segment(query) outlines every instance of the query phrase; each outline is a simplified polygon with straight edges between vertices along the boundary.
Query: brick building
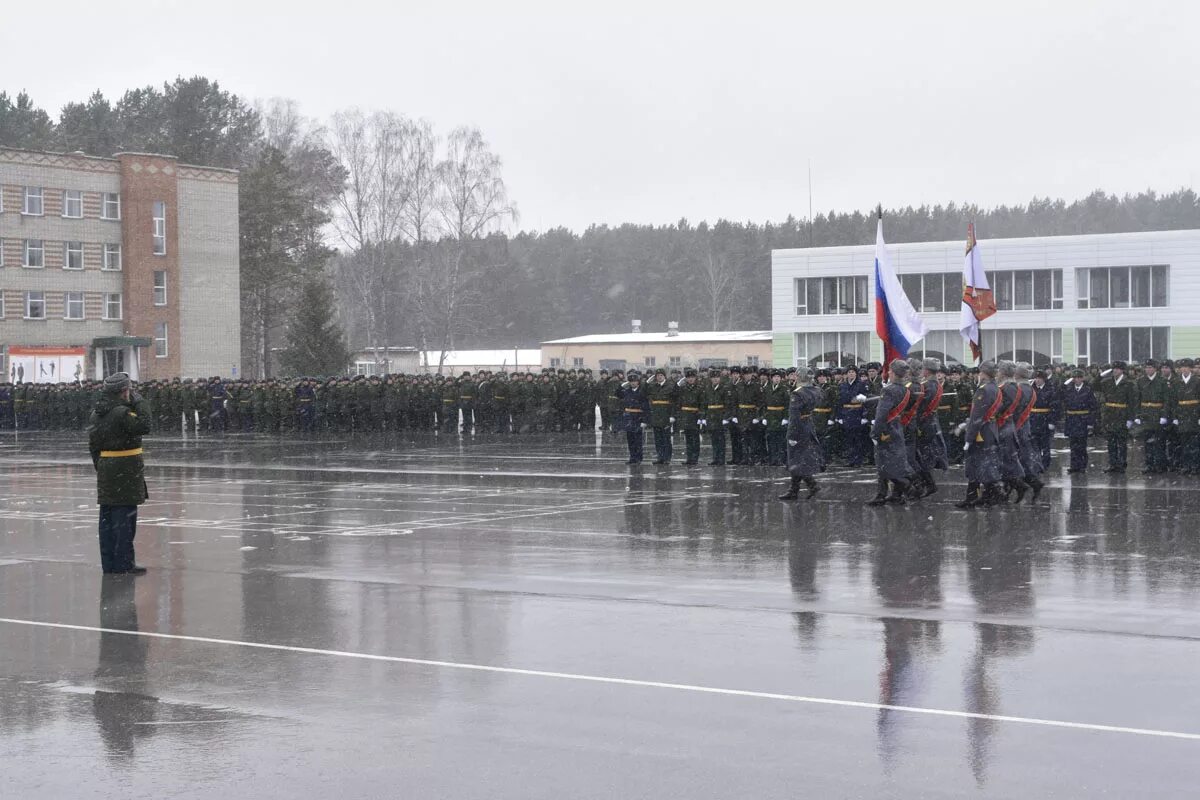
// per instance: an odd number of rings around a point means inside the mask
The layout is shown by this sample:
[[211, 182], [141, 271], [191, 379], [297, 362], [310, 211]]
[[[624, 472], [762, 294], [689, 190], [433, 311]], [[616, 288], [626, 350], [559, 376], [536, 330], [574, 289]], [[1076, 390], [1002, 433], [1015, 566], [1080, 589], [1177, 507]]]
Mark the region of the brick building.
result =
[[123, 370], [140, 379], [238, 375], [240, 363], [238, 177], [235, 171], [180, 164], [171, 156], [124, 153], [109, 158], [0, 148], [0, 366], [8, 381], [57, 382], [100, 377]]

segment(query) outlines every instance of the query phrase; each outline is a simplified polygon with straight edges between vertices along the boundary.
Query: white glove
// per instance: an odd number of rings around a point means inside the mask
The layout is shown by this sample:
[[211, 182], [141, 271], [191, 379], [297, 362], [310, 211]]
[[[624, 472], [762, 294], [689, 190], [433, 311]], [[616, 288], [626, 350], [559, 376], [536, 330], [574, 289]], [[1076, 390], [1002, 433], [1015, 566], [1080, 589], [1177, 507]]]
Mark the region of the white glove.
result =
[[699, 422], [697, 423], [699, 427], [704, 427], [707, 425], [707, 421], [703, 419], [697, 421]]
[[1053, 431], [1055, 430], [1055, 425], [1053, 424], [1049, 424], [1048, 426], [1048, 430]]
[[1175, 419], [1173, 422], [1174, 425], [1178, 426], [1180, 423], [1178, 419]]
[[752, 419], [751, 424], [753, 425], [757, 425], [759, 422], [760, 421], [756, 418], [754, 419]]
[[1162, 425], [1167, 425], [1168, 423], [1168, 419], [1162, 416], [1159, 420], [1159, 424]]
[[1127, 429], [1131, 429], [1133, 426], [1133, 421], [1127, 421], [1126, 423]]
[[738, 419], [736, 418], [731, 418], [732, 423], [736, 425], [737, 423], [738, 425]]
[[835, 424], [833, 420], [829, 420], [828, 422], [827, 420], [827, 426], [832, 426]]
[[[964, 422], [959, 424], [955, 429], [955, 434], [961, 434], [965, 432], [967, 425], [968, 424]], [[1051, 425], [1051, 430], [1053, 427]]]
[[1142, 420], [1140, 419], [1135, 419], [1133, 424], [1140, 426], [1142, 425]]
[[863, 394], [860, 393], [854, 397], [855, 402], [861, 403], [866, 401], [867, 397]]
[[969, 451], [970, 443], [965, 443], [963, 449], [964, 453], [965, 452]]
[[840, 418], [836, 420], [836, 423], [840, 425], [844, 424], [842, 418], [841, 420]]
[[645, 423], [641, 423], [640, 426], [641, 430], [643, 430], [643, 431], [647, 428], [647, 424]]
[[789, 424], [789, 420], [785, 418], [781, 421], [781, 425], [783, 426], [787, 426]]
[[1113, 370], [1110, 368], [1104, 370], [1100, 372], [1100, 376], [1103, 377], [1107, 377]]
[[724, 419], [723, 421], [722, 419], [722, 425], [727, 426], [729, 425], [729, 421], [728, 419]]
[[798, 441], [794, 440], [788, 440], [788, 445], [793, 447], [798, 445]]

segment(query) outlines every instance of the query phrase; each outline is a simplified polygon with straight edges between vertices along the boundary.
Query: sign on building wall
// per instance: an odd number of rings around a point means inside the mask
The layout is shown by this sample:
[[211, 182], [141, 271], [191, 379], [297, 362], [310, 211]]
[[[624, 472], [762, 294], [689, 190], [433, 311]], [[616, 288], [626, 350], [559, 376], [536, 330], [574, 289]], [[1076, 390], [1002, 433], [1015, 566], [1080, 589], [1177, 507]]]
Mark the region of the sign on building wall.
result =
[[13, 346], [9, 348], [8, 380], [13, 383], [70, 383], [83, 380], [86, 376], [85, 371], [87, 351], [85, 347], [69, 347]]

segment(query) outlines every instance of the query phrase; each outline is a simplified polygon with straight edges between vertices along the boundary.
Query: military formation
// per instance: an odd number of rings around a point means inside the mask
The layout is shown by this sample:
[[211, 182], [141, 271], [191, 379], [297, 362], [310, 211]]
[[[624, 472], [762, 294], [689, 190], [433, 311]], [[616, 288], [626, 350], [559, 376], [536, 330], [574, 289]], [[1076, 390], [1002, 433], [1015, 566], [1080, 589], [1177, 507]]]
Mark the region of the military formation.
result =
[[[332, 433], [373, 435], [393, 432], [517, 434], [604, 430], [626, 434], [631, 464], [642, 462], [645, 433], [652, 434], [655, 464], [671, 464], [681, 438], [684, 465], [700, 464], [704, 448], [711, 466], [786, 466], [798, 440], [791, 407], [799, 388], [812, 403], [803, 425], [817, 444], [822, 465], [875, 466], [902, 475], [903, 491], [895, 491], [895, 477], [885, 498], [913, 498], [936, 490], [933, 474], [947, 465], [967, 464], [970, 483], [972, 449], [981, 435], [990, 448], [990, 426], [997, 421], [996, 439], [1005, 443], [1004, 476], [997, 481], [981, 479], [974, 498], [983, 505], [1036, 488], [1028, 476], [1015, 478], [1021, 455], [1012, 456], [1011, 441], [1028, 442], [1032, 460], [1044, 470], [1050, 463], [1054, 437], [1065, 436], [1071, 448], [1069, 474], [1088, 470], [1088, 439], [1103, 436], [1108, 446], [1107, 472], [1125, 472], [1131, 440], [1143, 449], [1144, 472], [1200, 475], [1200, 384], [1193, 377], [1192, 359], [1129, 365], [1121, 362], [1084, 369], [1058, 364], [1007, 375], [988, 375], [988, 364], [977, 368], [911, 361], [904, 379], [909, 398], [897, 412], [903, 394], [888, 398], [890, 383], [879, 363], [816, 370], [743, 367], [635, 372], [544, 369], [539, 373], [482, 372], [457, 376], [424, 375], [250, 380], [180, 380], [143, 382], [136, 387], [152, 409], [156, 430], [290, 435]], [[102, 387], [100, 381], [68, 384], [0, 384], [0, 430], [83, 430]], [[977, 419], [980, 391], [996, 384], [994, 418]], [[897, 467], [899, 445], [883, 427], [902, 425], [907, 470]], [[896, 418], [879, 420], [881, 406]]]

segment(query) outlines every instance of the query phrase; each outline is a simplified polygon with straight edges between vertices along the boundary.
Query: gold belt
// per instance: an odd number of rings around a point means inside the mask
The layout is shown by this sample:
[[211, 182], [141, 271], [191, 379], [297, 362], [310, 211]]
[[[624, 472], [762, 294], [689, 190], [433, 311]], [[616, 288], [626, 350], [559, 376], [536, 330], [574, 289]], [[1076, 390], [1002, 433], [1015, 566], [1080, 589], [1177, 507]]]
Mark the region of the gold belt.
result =
[[939, 405], [936, 409], [940, 411], [943, 410], [952, 410], [952, 406], [950, 405]]
[[753, 409], [757, 407], [755, 405], [743, 404], [739, 404], [738, 408], [743, 409]]
[[863, 404], [859, 403], [853, 404], [847, 404], [843, 405], [843, 408], [854, 409], [861, 408]]
[[1092, 412], [1088, 410], [1068, 410], [1067, 413], [1069, 415], [1087, 415]]
[[786, 406], [767, 406], [766, 409], [768, 411], [782, 411], [786, 410]]
[[643, 410], [639, 408], [625, 408], [624, 411], [626, 413], [643, 413]]
[[671, 403], [670, 401], [660, 400], [655, 400], [651, 401], [651, 405], [670, 405]]
[[1049, 413], [1050, 409], [1048, 408], [1033, 408], [1030, 413]]
[[830, 407], [819, 407], [814, 409], [814, 413], [832, 413], [833, 409]]
[[698, 407], [694, 407], [682, 406], [681, 411], [689, 412], [698, 413], [700, 409]]
[[1188, 406], [1200, 404], [1200, 400], [1181, 400], [1177, 402], [1177, 405], [1184, 406]]
[[104, 458], [128, 457], [142, 455], [144, 449], [139, 447], [134, 449], [115, 451], [101, 451], [100, 456]]
[[1111, 408], [1127, 408], [1127, 404], [1117, 403], [1105, 403], [1105, 406]]
[[1165, 405], [1162, 403], [1142, 402], [1141, 405], [1148, 408], [1161, 408]]
[[709, 405], [707, 410], [722, 410], [726, 407], [723, 405]]

